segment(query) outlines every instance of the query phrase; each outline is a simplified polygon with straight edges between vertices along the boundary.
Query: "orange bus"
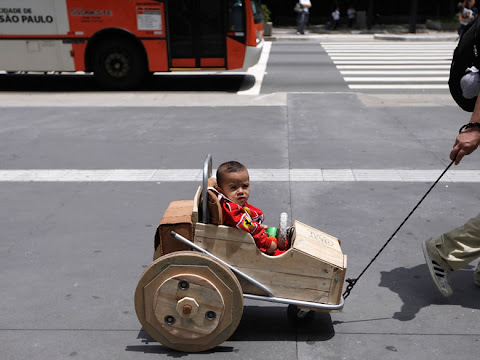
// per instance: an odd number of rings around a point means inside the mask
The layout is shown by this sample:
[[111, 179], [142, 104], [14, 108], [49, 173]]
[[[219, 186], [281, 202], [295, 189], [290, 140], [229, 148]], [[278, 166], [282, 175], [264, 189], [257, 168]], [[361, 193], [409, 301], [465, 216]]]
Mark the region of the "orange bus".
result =
[[2, 0], [0, 4], [0, 70], [11, 72], [25, 71], [92, 72], [102, 88], [117, 90], [132, 89], [138, 87], [149, 73], [182, 70], [220, 70], [245, 69], [256, 64], [259, 60], [263, 45], [263, 19], [260, 9], [259, 0]]

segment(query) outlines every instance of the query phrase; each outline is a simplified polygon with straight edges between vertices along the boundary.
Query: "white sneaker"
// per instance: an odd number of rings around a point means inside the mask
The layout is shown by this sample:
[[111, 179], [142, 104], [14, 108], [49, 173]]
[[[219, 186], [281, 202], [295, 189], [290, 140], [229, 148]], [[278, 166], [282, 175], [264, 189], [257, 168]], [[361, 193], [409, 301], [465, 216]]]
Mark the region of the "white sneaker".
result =
[[426, 263], [433, 280], [438, 289], [442, 295], [446, 297], [450, 296], [453, 292], [450, 285], [449, 280], [449, 276], [450, 272], [449, 272], [444, 269], [434, 260], [432, 258], [425, 243], [422, 243], [422, 248]]

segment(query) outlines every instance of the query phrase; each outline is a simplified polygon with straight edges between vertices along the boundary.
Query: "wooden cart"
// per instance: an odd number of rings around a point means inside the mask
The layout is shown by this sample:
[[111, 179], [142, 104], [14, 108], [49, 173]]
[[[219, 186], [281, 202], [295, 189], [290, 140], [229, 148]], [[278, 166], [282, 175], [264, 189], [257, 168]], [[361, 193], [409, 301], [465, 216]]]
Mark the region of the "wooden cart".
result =
[[294, 230], [290, 247], [283, 255], [272, 257], [263, 253], [257, 248], [251, 235], [245, 231], [221, 225], [221, 210], [216, 195], [208, 189], [212, 168], [212, 157], [208, 155], [204, 164], [202, 185], [197, 191], [193, 200], [172, 202], [162, 218], [155, 237], [154, 261], [142, 274], [135, 292], [135, 309], [140, 322], [149, 335], [167, 347], [180, 351], [195, 352], [212, 349], [228, 339], [237, 328], [243, 314], [243, 298], [287, 304], [298, 310], [297, 316], [302, 317], [308, 311], [340, 311], [345, 304], [341, 294], [345, 277], [347, 257], [342, 253], [339, 240], [332, 236], [297, 221], [292, 224]]

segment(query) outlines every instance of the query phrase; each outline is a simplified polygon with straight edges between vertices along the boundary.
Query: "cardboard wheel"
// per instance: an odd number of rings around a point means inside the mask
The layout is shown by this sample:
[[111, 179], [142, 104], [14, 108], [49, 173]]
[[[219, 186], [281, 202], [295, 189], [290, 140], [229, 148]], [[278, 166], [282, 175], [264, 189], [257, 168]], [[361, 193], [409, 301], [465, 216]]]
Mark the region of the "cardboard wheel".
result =
[[243, 295], [239, 281], [230, 269], [207, 255], [191, 251], [181, 251], [172, 253], [158, 258], [145, 270], [140, 279], [135, 292], [135, 309], [140, 322], [149, 335], [162, 344], [172, 349], [187, 352], [197, 352], [212, 349], [227, 340], [237, 328], [243, 313]]

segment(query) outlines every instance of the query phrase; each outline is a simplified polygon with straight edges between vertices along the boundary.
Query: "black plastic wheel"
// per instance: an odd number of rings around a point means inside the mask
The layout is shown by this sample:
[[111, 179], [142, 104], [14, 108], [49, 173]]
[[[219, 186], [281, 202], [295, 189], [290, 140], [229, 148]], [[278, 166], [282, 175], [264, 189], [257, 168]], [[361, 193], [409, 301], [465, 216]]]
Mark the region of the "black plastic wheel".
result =
[[299, 308], [295, 305], [290, 304], [287, 309], [287, 313], [288, 319], [291, 324], [297, 324], [301, 322], [309, 321], [313, 319], [315, 315], [315, 311], [311, 310], [306, 310], [306, 311]]
[[144, 80], [148, 72], [147, 62], [143, 52], [139, 45], [128, 39], [112, 39], [107, 41], [103, 41], [96, 46], [93, 56], [93, 67], [95, 78], [99, 85], [103, 88], [111, 90], [129, 90], [137, 88]]

